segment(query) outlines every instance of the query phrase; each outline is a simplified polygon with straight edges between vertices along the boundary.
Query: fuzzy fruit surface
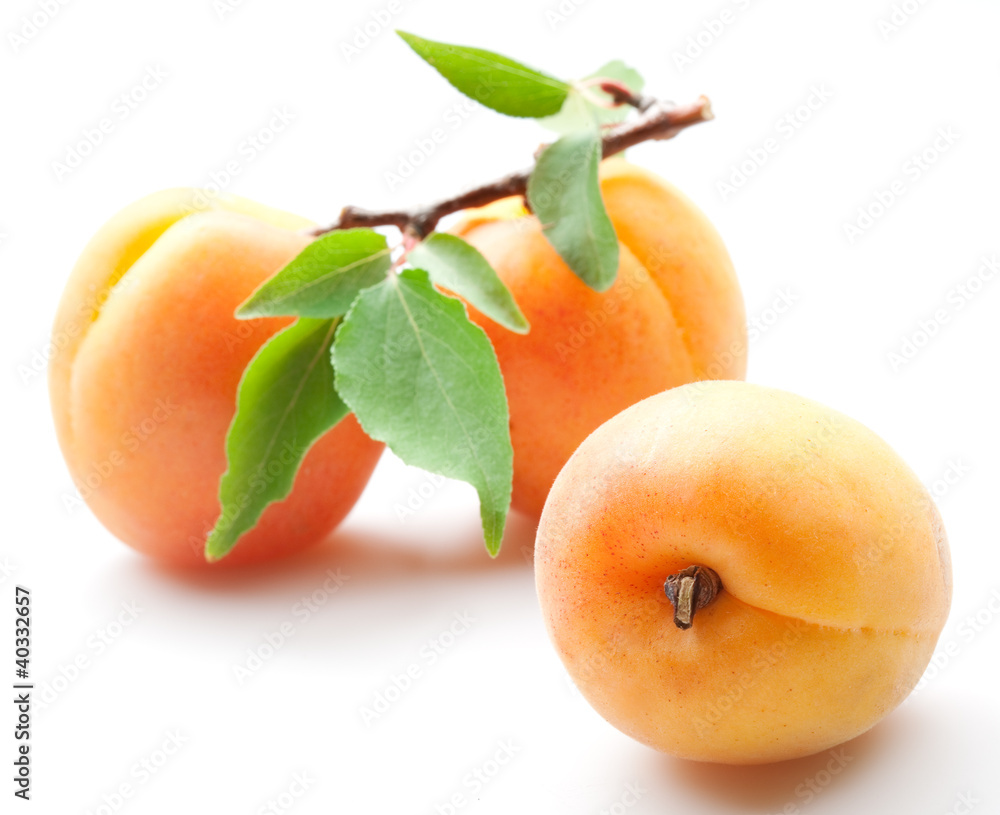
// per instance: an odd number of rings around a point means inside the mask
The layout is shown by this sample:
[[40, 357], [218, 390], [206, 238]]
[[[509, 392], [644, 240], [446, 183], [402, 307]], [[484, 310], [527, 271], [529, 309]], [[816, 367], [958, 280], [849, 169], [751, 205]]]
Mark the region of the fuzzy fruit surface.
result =
[[[226, 468], [225, 437], [235, 411], [238, 383], [249, 360], [271, 335], [291, 322], [290, 317], [239, 321], [233, 313], [258, 285], [298, 254], [310, 239], [299, 231], [311, 225], [307, 220], [231, 196], [209, 197], [197, 190], [177, 189], [155, 194], [130, 205], [105, 224], [85, 248], [69, 279], [56, 316], [53, 342], [60, 350], [49, 365], [50, 396], [59, 442], [77, 489], [100, 521], [121, 540], [149, 556], [175, 564], [204, 565], [204, 541], [219, 515], [218, 481]], [[320, 541], [343, 519], [360, 494], [382, 450], [349, 416], [316, 442], [306, 456], [290, 497], [267, 508], [259, 523], [221, 563], [258, 561], [298, 551]]]
[[[785, 392], [740, 382], [706, 382], [687, 385], [642, 401], [605, 423], [581, 445], [557, 478], [542, 514], [535, 550], [537, 592], [549, 634], [578, 688], [600, 714], [626, 734], [664, 752], [693, 760], [749, 764], [789, 759], [828, 749], [869, 729], [907, 696], [926, 668], [950, 608], [951, 565], [942, 521], [925, 487], [887, 444], [863, 425], [825, 406]], [[695, 616], [690, 630], [677, 629], [664, 589], [664, 578], [695, 563], [717, 572], [723, 590]]]
[[579, 444], [602, 423], [635, 402], [672, 387], [701, 379], [742, 379], [746, 366], [746, 325], [742, 295], [728, 254], [714, 226], [688, 198], [667, 182], [617, 157], [603, 161], [600, 172], [602, 196], [619, 240], [620, 260], [616, 283], [603, 294], [591, 290], [574, 275], [547, 241], [536, 217], [527, 215], [520, 198], [506, 199], [470, 212], [454, 230], [483, 253], [509, 288], [530, 323], [530, 333], [520, 336], [500, 327], [470, 307], [470, 317], [488, 333], [497, 354], [507, 390], [514, 455], [513, 508], [537, 518], [556, 475]]

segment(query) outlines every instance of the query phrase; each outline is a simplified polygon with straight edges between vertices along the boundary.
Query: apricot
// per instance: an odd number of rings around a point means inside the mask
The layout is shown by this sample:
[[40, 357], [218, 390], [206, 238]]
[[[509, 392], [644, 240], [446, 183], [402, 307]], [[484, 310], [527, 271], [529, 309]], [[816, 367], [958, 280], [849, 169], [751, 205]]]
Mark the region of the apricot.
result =
[[[53, 345], [61, 349], [50, 365], [50, 396], [59, 442], [75, 484], [98, 519], [121, 540], [149, 556], [179, 564], [204, 564], [204, 540], [219, 515], [218, 482], [226, 468], [225, 437], [235, 411], [237, 389], [243, 371], [260, 346], [291, 318], [236, 320], [234, 312], [259, 284], [299, 253], [309, 240], [301, 231], [309, 221], [238, 198], [179, 189], [158, 193], [130, 205], [105, 224], [85, 248], [69, 279], [55, 318]], [[243, 539], [223, 563], [256, 561], [300, 550], [322, 539], [345, 517], [362, 490], [382, 450], [350, 415], [314, 444], [306, 456], [290, 497], [267, 508], [257, 527]]]
[[588, 434], [620, 411], [649, 395], [695, 380], [743, 378], [746, 365], [746, 327], [742, 296], [729, 256], [716, 230], [698, 208], [672, 185], [616, 157], [601, 163], [601, 191], [620, 243], [620, 261], [616, 283], [604, 294], [591, 290], [576, 277], [546, 240], [537, 218], [527, 215], [521, 198], [509, 198], [470, 212], [454, 231], [484, 254], [506, 284], [530, 323], [530, 333], [521, 336], [499, 327], [470, 306], [470, 317], [487, 332], [496, 351], [507, 389], [514, 454], [513, 507], [537, 518], [557, 473]]
[[686, 385], [640, 402], [604, 424], [583, 443], [558, 476], [542, 513], [535, 551], [537, 592], [548, 631], [574, 682], [600, 715], [624, 733], [661, 751], [689, 759], [738, 764], [770, 762], [816, 753], [867, 731], [906, 697], [925, 670], [948, 613], [951, 593], [950, 559], [942, 521], [926, 489], [891, 448], [863, 425], [827, 407], [786, 392], [738, 382], [707, 382]]

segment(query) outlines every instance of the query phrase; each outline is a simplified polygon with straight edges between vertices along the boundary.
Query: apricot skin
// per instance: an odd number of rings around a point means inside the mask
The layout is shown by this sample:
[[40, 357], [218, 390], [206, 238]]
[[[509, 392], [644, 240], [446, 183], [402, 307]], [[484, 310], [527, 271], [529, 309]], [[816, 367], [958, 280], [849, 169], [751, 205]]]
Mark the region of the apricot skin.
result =
[[717, 232], [696, 206], [670, 184], [620, 159], [608, 159], [601, 166], [602, 195], [620, 241], [620, 262], [616, 284], [604, 294], [591, 290], [574, 275], [548, 243], [535, 216], [527, 216], [519, 198], [507, 199], [471, 212], [455, 231], [482, 252], [505, 282], [530, 323], [530, 333], [521, 336], [500, 327], [470, 307], [470, 317], [485, 330], [494, 345], [505, 380], [510, 411], [514, 461], [513, 507], [537, 518], [558, 471], [588, 434], [621, 410], [650, 395], [694, 380], [743, 378], [746, 366], [746, 330], [743, 300], [728, 254]]
[[[790, 759], [828, 749], [869, 729], [907, 696], [927, 666], [951, 604], [951, 569], [942, 519], [923, 485], [884, 441], [861, 424], [819, 404], [785, 392], [738, 382], [705, 382], [684, 386], [645, 400], [608, 421], [583, 443], [557, 478], [541, 517], [535, 553], [537, 591], [549, 634], [580, 691], [606, 720], [633, 738], [672, 755], [704, 761], [750, 764]], [[694, 563], [717, 571], [724, 588], [712, 604], [698, 611], [689, 631], [676, 628], [662, 587], [667, 576]]]
[[[226, 467], [225, 436], [235, 411], [237, 387], [245, 366], [269, 336], [292, 321], [288, 317], [238, 321], [233, 313], [258, 285], [295, 256], [309, 240], [299, 231], [310, 222], [234, 197], [217, 197], [208, 210], [191, 212], [196, 190], [169, 190], [136, 202], [109, 221], [85, 248], [68, 282], [54, 325], [54, 346], [62, 348], [50, 366], [50, 394], [58, 438], [72, 476], [90, 508], [110, 531], [135, 549], [160, 560], [181, 565], [204, 565], [203, 544], [219, 513], [218, 483]], [[349, 416], [309, 449], [289, 498], [267, 508], [260, 522], [221, 563], [253, 562], [298, 551], [321, 540], [343, 519], [360, 494], [382, 450]]]

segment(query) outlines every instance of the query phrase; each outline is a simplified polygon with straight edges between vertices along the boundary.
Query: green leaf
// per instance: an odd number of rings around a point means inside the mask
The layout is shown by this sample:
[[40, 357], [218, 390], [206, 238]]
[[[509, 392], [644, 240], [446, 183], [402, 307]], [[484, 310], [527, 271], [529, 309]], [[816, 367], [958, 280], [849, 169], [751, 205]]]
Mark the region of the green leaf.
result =
[[261, 286], [237, 311], [237, 316], [244, 319], [271, 316], [299, 316], [317, 318], [333, 318], [345, 314], [359, 291], [384, 279], [390, 267], [391, 260], [385, 237], [369, 229], [351, 229], [329, 233], [312, 242], [295, 258]]
[[625, 64], [622, 60], [613, 60], [602, 66], [586, 78], [601, 78], [617, 80], [626, 86], [635, 94], [640, 94], [644, 88], [645, 84], [644, 79], [638, 71]]
[[543, 117], [557, 113], [565, 101], [570, 87], [567, 83], [503, 56], [486, 50], [431, 41], [403, 31], [396, 31], [416, 53], [433, 67], [459, 91], [484, 105], [504, 114], [517, 117]]
[[221, 514], [206, 543], [206, 560], [220, 560], [236, 545], [241, 536], [254, 527], [269, 504], [284, 499], [291, 491], [296, 473], [307, 451], [318, 438], [337, 424], [349, 411], [334, 389], [329, 353], [338, 321], [302, 318], [273, 336], [254, 356], [244, 373], [239, 387], [236, 413], [227, 435], [226, 446], [228, 468], [220, 482]]
[[571, 88], [564, 104], [558, 113], [552, 116], [541, 118], [537, 121], [548, 130], [561, 134], [566, 134], [594, 127], [600, 124], [598, 113], [601, 109], [592, 103], [576, 88]]
[[408, 261], [411, 265], [427, 270], [432, 281], [465, 299], [486, 316], [503, 326], [518, 333], [527, 333], [529, 325], [510, 292], [492, 267], [479, 251], [459, 237], [445, 233], [433, 233], [408, 253]]
[[619, 249], [614, 229], [605, 209], [598, 182], [598, 167], [601, 156], [601, 141], [597, 130], [590, 129], [563, 136], [542, 152], [528, 181], [527, 196], [532, 209], [539, 219], [548, 240], [571, 269], [589, 286], [598, 291], [606, 291], [613, 283], [617, 273]]
[[494, 350], [483, 330], [469, 321], [462, 303], [435, 290], [426, 271], [410, 268], [361, 293], [340, 327], [333, 349], [336, 387], [370, 437], [384, 442], [408, 464], [473, 484], [478, 493], [485, 541], [491, 555], [498, 553], [511, 496], [513, 458], [504, 385]]
[[[548, 129], [561, 134], [565, 134], [589, 127], [611, 124], [623, 121], [631, 110], [630, 106], [624, 104], [611, 108], [602, 107], [587, 99], [578, 86], [580, 83], [573, 83], [565, 103], [557, 114], [540, 119], [539, 123]], [[639, 73], [618, 59], [606, 64], [583, 79], [581, 83], [597, 78], [612, 79], [624, 83], [633, 93], [640, 94], [644, 86], [644, 81]], [[611, 101], [611, 96], [595, 86], [588, 87], [588, 93], [604, 101]]]

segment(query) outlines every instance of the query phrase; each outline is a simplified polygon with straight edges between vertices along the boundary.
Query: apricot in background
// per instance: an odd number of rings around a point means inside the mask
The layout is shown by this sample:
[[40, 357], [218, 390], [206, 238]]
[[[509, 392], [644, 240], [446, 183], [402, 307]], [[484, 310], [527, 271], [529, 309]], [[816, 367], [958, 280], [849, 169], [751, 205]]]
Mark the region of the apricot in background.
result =
[[470, 316], [487, 332], [495, 348], [504, 377], [509, 402], [514, 459], [513, 507], [537, 518], [557, 473], [588, 434], [620, 411], [649, 395], [695, 380], [743, 378], [746, 366], [746, 331], [743, 299], [727, 252], [715, 228], [689, 199], [663, 180], [616, 157], [601, 163], [601, 191], [620, 243], [620, 262], [616, 283], [605, 293], [592, 291], [574, 275], [547, 241], [536, 217], [527, 214], [521, 198], [509, 198], [470, 212], [454, 231], [482, 252], [505, 282], [531, 325], [529, 334], [519, 335], [500, 327], [470, 307]]
[[[549, 634], [576, 685], [599, 713], [624, 733], [667, 753], [695, 760], [748, 764], [795, 758], [830, 748], [869, 729], [907, 696], [926, 668], [949, 611], [951, 592], [950, 560], [942, 521], [925, 487], [885, 442], [859, 423], [817, 403], [785, 392], [738, 382], [707, 382], [687, 385], [642, 401], [604, 424], [581, 445], [557, 478], [542, 514], [535, 550], [537, 591]], [[668, 598], [664, 583], [694, 566], [715, 573], [722, 587], [688, 577], [693, 616], [686, 630], [675, 623], [678, 577], [673, 578], [674, 598]]]
[[[300, 230], [311, 225], [307, 220], [237, 198], [180, 189], [157, 193], [127, 207], [101, 228], [79, 257], [60, 302], [53, 331], [59, 352], [50, 365], [50, 395], [59, 442], [75, 483], [98, 519], [121, 540], [147, 555], [177, 564], [204, 564], [204, 541], [219, 515], [218, 482], [226, 468], [225, 437], [235, 411], [237, 388], [243, 371], [259, 347], [291, 318], [236, 320], [234, 311], [262, 282], [298, 254], [310, 239]], [[349, 416], [316, 442], [306, 456], [290, 497], [267, 508], [257, 528], [245, 536], [223, 563], [256, 561], [301, 550], [321, 540], [344, 518], [363, 489], [382, 450]]]

